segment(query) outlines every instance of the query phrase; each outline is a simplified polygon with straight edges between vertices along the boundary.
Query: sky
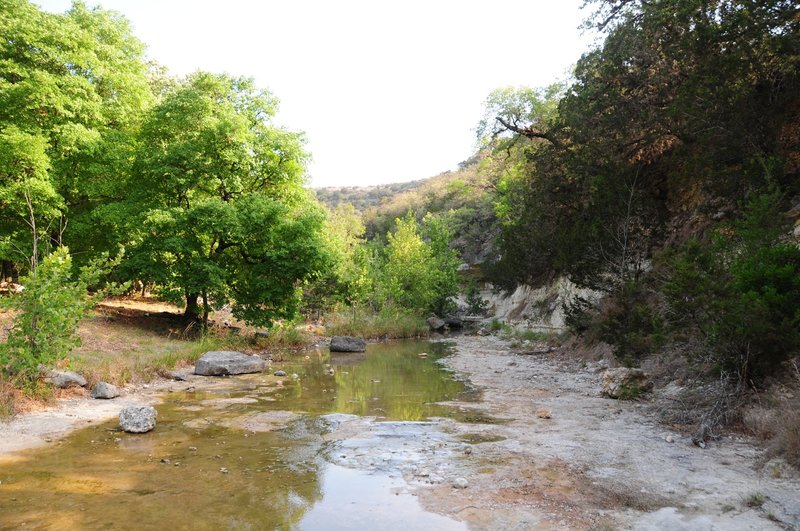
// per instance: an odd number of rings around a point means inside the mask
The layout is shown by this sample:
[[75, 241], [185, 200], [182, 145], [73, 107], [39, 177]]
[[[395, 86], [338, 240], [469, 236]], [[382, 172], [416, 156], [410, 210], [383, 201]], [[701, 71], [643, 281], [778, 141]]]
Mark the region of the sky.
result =
[[[176, 76], [201, 70], [253, 77], [259, 87], [269, 89], [282, 102], [276, 122], [290, 129], [305, 131], [312, 160], [308, 168], [311, 186], [360, 186], [423, 179], [454, 168], [473, 154], [476, 146], [474, 129], [483, 114], [483, 103], [492, 89], [508, 86], [544, 86], [565, 77], [594, 39], [579, 28], [591, 8], [580, 10], [583, 0], [224, 0], [85, 0], [90, 6], [97, 5], [122, 13], [132, 24], [134, 34], [148, 46], [148, 57], [164, 65]], [[36, 0], [39, 5], [50, 12], [65, 12], [71, 0]]]

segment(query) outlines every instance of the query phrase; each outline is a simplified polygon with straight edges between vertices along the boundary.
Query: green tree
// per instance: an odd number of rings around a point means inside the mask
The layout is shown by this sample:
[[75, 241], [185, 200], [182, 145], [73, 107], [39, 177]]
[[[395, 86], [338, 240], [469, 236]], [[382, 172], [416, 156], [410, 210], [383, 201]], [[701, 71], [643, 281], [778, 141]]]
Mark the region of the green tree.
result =
[[40, 253], [67, 241], [74, 243], [73, 251], [91, 251], [93, 243], [89, 213], [98, 202], [102, 202], [109, 183], [117, 178], [126, 158], [118, 149], [152, 100], [143, 56], [144, 46], [132, 36], [128, 22], [112, 12], [89, 8], [77, 1], [67, 13], [60, 15], [45, 13], [26, 0], [0, 0], [0, 114], [0, 208], [5, 214], [0, 220], [0, 260], [21, 262], [21, 256], [33, 256], [30, 220], [32, 210], [38, 220], [36, 240], [43, 243]]
[[201, 314], [198, 297], [202, 298], [202, 315], [205, 321], [211, 308], [233, 301], [233, 314], [255, 324], [269, 324], [275, 318], [293, 317], [297, 313], [300, 283], [318, 274], [326, 264], [325, 246], [321, 234], [324, 216], [302, 187], [305, 154], [301, 135], [274, 126], [271, 122], [278, 103], [268, 92], [256, 90], [252, 80], [199, 72], [189, 77], [152, 109], [143, 126], [133, 172], [124, 185], [130, 196], [124, 208], [132, 213], [128, 227], [133, 237], [126, 271], [133, 277], [157, 284], [168, 298], [185, 301], [187, 318], [198, 318]]
[[419, 224], [413, 212], [409, 211], [404, 218], [397, 218], [395, 230], [387, 234], [388, 241], [383, 254], [383, 263], [379, 276], [379, 295], [384, 301], [415, 312], [445, 312], [448, 307], [448, 299], [457, 293], [458, 286], [456, 274], [458, 263], [457, 254], [448, 246], [450, 233], [444, 223], [434, 218], [428, 218], [428, 233], [431, 239], [427, 242], [423, 237]]

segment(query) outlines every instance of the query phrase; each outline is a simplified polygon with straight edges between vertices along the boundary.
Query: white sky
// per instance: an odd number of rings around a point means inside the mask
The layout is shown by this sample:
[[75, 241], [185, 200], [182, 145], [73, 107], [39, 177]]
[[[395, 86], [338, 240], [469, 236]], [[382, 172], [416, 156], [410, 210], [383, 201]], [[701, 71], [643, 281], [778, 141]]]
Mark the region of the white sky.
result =
[[[474, 128], [482, 114], [484, 99], [493, 88], [511, 85], [544, 86], [564, 76], [592, 41], [577, 28], [592, 7], [580, 11], [581, 0], [405, 0], [398, 2], [375, 0], [216, 0], [86, 0], [88, 4], [118, 11], [132, 22], [135, 35], [148, 45], [148, 55], [179, 76], [199, 69], [254, 77], [259, 86], [270, 89], [281, 101], [278, 121], [292, 129], [305, 131], [313, 158], [309, 168], [311, 186], [365, 185], [413, 180], [428, 177], [454, 168], [473, 153], [475, 147]], [[62, 12], [70, 8], [71, 0], [34, 0], [47, 11]]]

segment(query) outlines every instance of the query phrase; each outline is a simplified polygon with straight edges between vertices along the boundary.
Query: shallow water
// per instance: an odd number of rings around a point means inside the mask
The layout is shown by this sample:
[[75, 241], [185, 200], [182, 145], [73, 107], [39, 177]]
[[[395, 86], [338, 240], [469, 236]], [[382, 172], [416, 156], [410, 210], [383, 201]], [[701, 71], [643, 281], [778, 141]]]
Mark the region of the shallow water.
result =
[[20, 459], [0, 467], [0, 528], [39, 529], [135, 528], [214, 529], [463, 529], [460, 523], [422, 510], [397, 472], [347, 468], [331, 456], [337, 445], [324, 438], [333, 421], [324, 415], [339, 413], [374, 417], [378, 420], [412, 422], [409, 427], [424, 432], [426, 424], [415, 424], [432, 417], [459, 415], [448, 408], [434, 403], [465, 397], [465, 387], [435, 362], [447, 353], [445, 345], [422, 342], [402, 342], [369, 346], [367, 354], [333, 354], [320, 350], [273, 365], [272, 370], [283, 369], [290, 376], [279, 378], [265, 374], [216, 379], [211, 391], [170, 393], [158, 408], [158, 426], [151, 434], [135, 435], [118, 432], [115, 421], [83, 429], [49, 448], [25, 452]]

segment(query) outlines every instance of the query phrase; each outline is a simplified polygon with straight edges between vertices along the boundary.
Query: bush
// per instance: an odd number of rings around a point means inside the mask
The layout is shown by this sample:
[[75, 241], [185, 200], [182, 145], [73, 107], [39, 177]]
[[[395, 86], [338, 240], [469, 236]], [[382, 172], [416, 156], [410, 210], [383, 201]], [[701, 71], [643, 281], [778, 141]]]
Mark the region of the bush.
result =
[[5, 343], [0, 344], [0, 369], [13, 381], [29, 394], [36, 391], [41, 366], [49, 366], [66, 357], [73, 348], [79, 345], [80, 340], [76, 333], [80, 321], [105, 292], [98, 292], [93, 296], [88, 294], [88, 286], [96, 284], [107, 266], [103, 265], [105, 258], [82, 268], [77, 280], [72, 280], [72, 262], [67, 248], [61, 247], [42, 260], [38, 267], [22, 280], [23, 291], [3, 301], [4, 305], [17, 311], [12, 328]]
[[424, 319], [417, 315], [397, 307], [387, 306], [377, 313], [367, 308], [355, 307], [326, 316], [326, 328], [328, 335], [344, 335], [368, 338], [406, 338], [427, 336], [428, 326]]

